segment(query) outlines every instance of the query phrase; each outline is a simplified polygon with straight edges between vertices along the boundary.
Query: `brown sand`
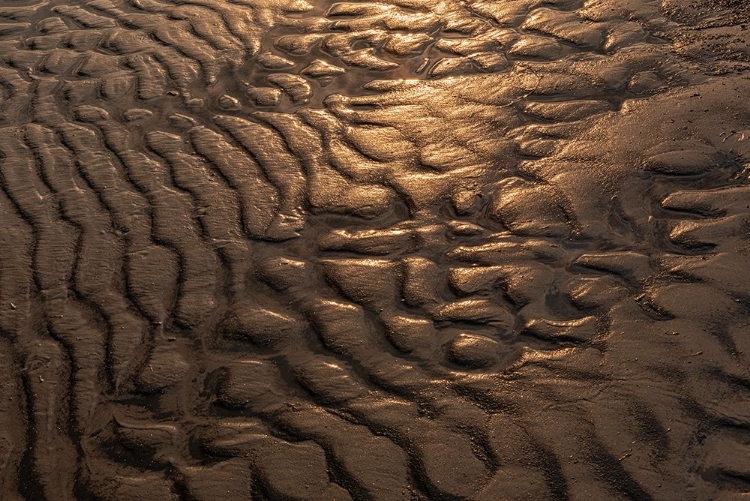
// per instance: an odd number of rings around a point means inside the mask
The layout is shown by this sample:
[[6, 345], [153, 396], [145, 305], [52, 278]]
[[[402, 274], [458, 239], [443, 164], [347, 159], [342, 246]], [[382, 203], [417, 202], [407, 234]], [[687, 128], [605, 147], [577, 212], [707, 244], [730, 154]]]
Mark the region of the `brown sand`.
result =
[[740, 0], [358, 0], [347, 3], [289, 0], [4, 0], [0, 10], [0, 500], [226, 501], [239, 500], [750, 500], [750, 3]]

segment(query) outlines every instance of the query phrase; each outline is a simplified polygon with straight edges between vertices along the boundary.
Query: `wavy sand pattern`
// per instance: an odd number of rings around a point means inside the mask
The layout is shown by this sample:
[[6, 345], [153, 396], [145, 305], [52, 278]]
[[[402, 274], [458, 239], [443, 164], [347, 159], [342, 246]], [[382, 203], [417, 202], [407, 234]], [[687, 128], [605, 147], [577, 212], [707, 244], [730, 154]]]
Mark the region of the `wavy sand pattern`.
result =
[[7, 0], [0, 5], [0, 469], [1, 500], [268, 500], [740, 500], [750, 496], [750, 32], [750, 7], [733, 0], [361, 0], [339, 3], [298, 0]]

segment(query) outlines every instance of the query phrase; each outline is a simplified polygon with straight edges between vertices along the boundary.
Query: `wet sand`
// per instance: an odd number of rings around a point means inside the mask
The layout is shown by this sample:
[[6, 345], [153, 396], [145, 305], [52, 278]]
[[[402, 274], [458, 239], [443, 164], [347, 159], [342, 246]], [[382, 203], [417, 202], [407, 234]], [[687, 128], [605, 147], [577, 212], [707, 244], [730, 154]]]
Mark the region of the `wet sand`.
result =
[[750, 493], [750, 3], [730, 0], [393, 0], [335, 3], [322, 0], [5, 0], [0, 15], [0, 500], [284, 501], [289, 500], [742, 500]]

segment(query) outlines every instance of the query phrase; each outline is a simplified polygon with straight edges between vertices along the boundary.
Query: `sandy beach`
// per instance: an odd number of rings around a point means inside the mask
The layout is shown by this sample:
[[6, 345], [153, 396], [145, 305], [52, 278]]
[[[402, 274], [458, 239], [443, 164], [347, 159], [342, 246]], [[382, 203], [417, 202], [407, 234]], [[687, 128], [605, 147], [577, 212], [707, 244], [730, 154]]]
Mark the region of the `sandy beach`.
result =
[[0, 3], [0, 501], [417, 501], [590, 500], [741, 501], [750, 497], [750, 3], [740, 0], [241, 0], [6, 0]]

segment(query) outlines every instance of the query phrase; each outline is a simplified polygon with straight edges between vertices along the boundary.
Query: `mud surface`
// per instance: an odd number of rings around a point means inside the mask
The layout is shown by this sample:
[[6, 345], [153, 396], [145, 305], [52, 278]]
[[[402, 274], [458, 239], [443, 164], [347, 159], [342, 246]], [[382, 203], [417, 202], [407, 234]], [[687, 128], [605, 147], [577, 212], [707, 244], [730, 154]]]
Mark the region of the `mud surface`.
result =
[[0, 500], [323, 500], [740, 500], [750, 496], [750, 32], [750, 4], [740, 0], [393, 0], [334, 3], [319, 0], [4, 0], [0, 13]]

